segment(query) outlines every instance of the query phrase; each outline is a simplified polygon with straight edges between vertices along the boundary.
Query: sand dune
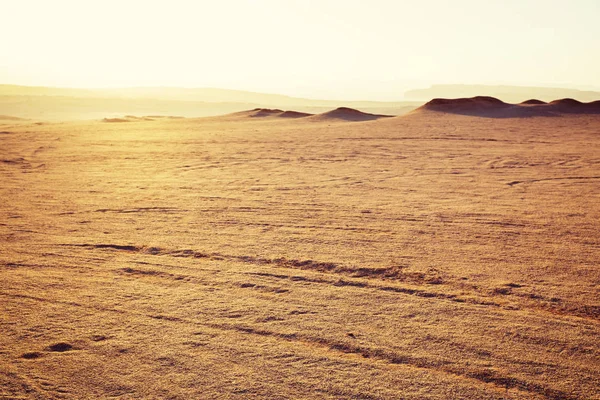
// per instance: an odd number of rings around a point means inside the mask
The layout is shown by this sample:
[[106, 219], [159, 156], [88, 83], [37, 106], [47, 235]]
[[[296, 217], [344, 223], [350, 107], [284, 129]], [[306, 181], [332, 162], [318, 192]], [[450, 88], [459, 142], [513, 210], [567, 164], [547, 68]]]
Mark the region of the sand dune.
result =
[[279, 117], [284, 118], [302, 118], [310, 116], [314, 115], [313, 114], [295, 111], [284, 111], [283, 113], [279, 114]]
[[143, 116], [126, 115], [123, 117], [116, 117], [112, 118], [106, 117], [102, 119], [102, 122], [113, 123], [131, 122], [150, 121], [165, 119], [183, 119], [186, 117], [176, 116], [157, 115]]
[[585, 114], [596, 114], [600, 113], [600, 99], [592, 102], [586, 103], [570, 98], [564, 98], [566, 99], [561, 99], [550, 102], [548, 106], [557, 112], [562, 113]]
[[139, 117], [130, 115], [120, 118], [105, 118], [102, 120], [103, 122], [112, 123], [135, 122], [146, 121], [152, 121], [155, 119], [148, 117]]
[[546, 104], [548, 103], [541, 100], [535, 99], [530, 99], [525, 101], [524, 101], [519, 104], [526, 105], [537, 105]]
[[257, 108], [249, 112], [251, 113], [247, 116], [254, 117], [259, 117], [257, 118], [266, 117], [277, 116], [284, 112], [282, 111], [284, 110], [277, 109]]
[[311, 121], [370, 121], [381, 118], [388, 117], [388, 115], [382, 115], [366, 113], [353, 108], [343, 107], [338, 107], [338, 108], [319, 114], [312, 114], [295, 111], [285, 111], [277, 109], [263, 108], [256, 108], [252, 110], [243, 111], [227, 115], [226, 117], [259, 118], [306, 118]]
[[491, 118], [512, 118], [545, 117], [559, 116], [563, 114], [596, 114], [600, 113], [600, 101], [585, 103], [569, 98], [565, 99], [555, 100], [548, 103], [535, 99], [528, 100], [518, 104], [514, 104], [506, 103], [496, 98], [487, 96], [477, 96], [470, 98], [447, 99], [437, 98], [432, 100], [415, 110], [416, 113], [431, 111]]
[[294, 111], [285, 111], [278, 109], [255, 108], [251, 110], [239, 112], [227, 115], [224, 117], [247, 118], [277, 118], [300, 119], [306, 119], [312, 121], [368, 121], [390, 116], [366, 113], [355, 109], [344, 107], [339, 108], [318, 114], [313, 114]]
[[0, 121], [22, 121], [26, 120], [26, 119], [18, 117], [6, 115], [0, 115]]
[[337, 120], [340, 121], [367, 121], [374, 120], [382, 118], [390, 117], [391, 116], [385, 115], [367, 113], [360, 111], [356, 109], [345, 107], [340, 107], [333, 110], [316, 115], [311, 117], [312, 120], [325, 121]]
[[126, 118], [105, 118], [101, 121], [109, 123], [117, 123], [130, 122], [133, 120]]
[[236, 118], [299, 118], [311, 115], [311, 114], [297, 112], [295, 111], [286, 111], [279, 109], [259, 108], [255, 108], [255, 109], [238, 112], [230, 114], [224, 115], [225, 118], [235, 117]]
[[585, 103], [571, 98], [564, 98], [562, 99], [554, 100], [549, 103], [550, 104], [563, 106], [576, 107], [580, 106]]
[[581, 101], [591, 101], [600, 98], [600, 91], [590, 91], [562, 88], [517, 86], [495, 85], [477, 85], [449, 84], [447, 85], [433, 85], [429, 88], [425, 89], [408, 90], [405, 94], [406, 99], [416, 99], [425, 100], [433, 98], [466, 98], [480, 95], [493, 96], [507, 102], [518, 102], [525, 98], [529, 98], [540, 99], [544, 101], [550, 101], [554, 99], [565, 97], [570, 97], [575, 98]]
[[367, 113], [355, 109], [344, 107], [339, 108], [318, 114], [312, 114], [289, 110], [285, 111], [278, 109], [255, 108], [255, 109], [235, 113], [224, 116], [227, 118], [233, 117], [238, 118], [277, 118], [300, 119], [304, 119], [312, 121], [347, 121], [351, 122], [362, 121], [369, 121], [389, 117], [388, 115], [383, 115]]

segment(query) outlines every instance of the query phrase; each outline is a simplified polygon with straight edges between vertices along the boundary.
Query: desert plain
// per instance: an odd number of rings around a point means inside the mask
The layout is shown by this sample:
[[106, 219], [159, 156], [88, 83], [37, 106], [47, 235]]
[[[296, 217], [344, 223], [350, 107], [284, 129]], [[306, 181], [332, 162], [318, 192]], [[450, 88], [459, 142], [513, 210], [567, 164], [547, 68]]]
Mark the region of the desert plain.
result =
[[0, 399], [600, 399], [600, 115], [591, 113], [486, 113], [477, 108], [476, 113], [423, 109], [398, 117], [371, 116], [345, 109], [313, 116], [269, 110], [257, 110], [207, 118], [130, 117], [68, 122], [40, 122], [2, 118], [0, 128]]

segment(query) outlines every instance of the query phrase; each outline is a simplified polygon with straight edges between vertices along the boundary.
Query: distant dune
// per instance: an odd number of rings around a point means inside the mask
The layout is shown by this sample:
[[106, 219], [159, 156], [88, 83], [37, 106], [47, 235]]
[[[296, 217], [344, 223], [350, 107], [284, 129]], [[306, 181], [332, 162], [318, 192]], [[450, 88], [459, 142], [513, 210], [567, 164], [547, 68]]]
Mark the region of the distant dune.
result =
[[105, 118], [104, 117], [103, 122], [115, 123], [128, 122], [149, 121], [153, 121], [153, 118], [145, 117], [138, 117], [130, 115], [128, 115], [122, 118]]
[[152, 121], [156, 119], [178, 119], [184, 117], [164, 116], [142, 116], [140, 117], [132, 115], [127, 115], [123, 117], [116, 117], [112, 118], [106, 117], [101, 121], [111, 123], [132, 122], [147, 121]]
[[[210, 88], [164, 88], [160, 87], [108, 89], [82, 89], [22, 86], [0, 84], [0, 110], [4, 114], [28, 118], [52, 120], [93, 119], [126, 115], [181, 115], [187, 117], [201, 117], [222, 115], [257, 108], [294, 110], [304, 113], [318, 114], [342, 106], [360, 109], [366, 112], [399, 115], [409, 112], [420, 106], [423, 102], [391, 101], [367, 101], [327, 100], [299, 98], [282, 95]], [[298, 115], [293, 113], [280, 115], [286, 118], [300, 118], [309, 115]]]
[[424, 105], [424, 107], [439, 107], [451, 109], [456, 108], [496, 108], [508, 106], [508, 104], [496, 98], [487, 96], [478, 96], [471, 98], [461, 98], [453, 99], [435, 98]]
[[382, 118], [391, 117], [390, 115], [386, 115], [367, 113], [356, 109], [345, 107], [340, 107], [323, 113], [315, 114], [307, 113], [289, 110], [285, 111], [280, 109], [258, 108], [250, 110], [233, 113], [225, 116], [227, 118], [247, 118], [270, 119], [280, 118], [289, 119], [305, 119], [309, 121], [345, 121], [352, 122], [376, 120]]
[[279, 117], [284, 118], [302, 118], [310, 116], [314, 115], [313, 114], [295, 111], [286, 111], [280, 114], [279, 113]]
[[238, 117], [245, 118], [301, 118], [313, 115], [311, 114], [294, 111], [286, 111], [279, 109], [259, 108], [255, 108], [255, 109], [238, 112], [227, 115], [228, 116]]
[[14, 116], [4, 115], [0, 115], [0, 120], [5, 121], [17, 121], [26, 120], [23, 118], [16, 117]]
[[547, 104], [546, 102], [536, 99], [531, 99], [522, 102], [519, 104], [528, 105], [532, 105]]
[[549, 101], [559, 98], [572, 98], [582, 101], [592, 101], [600, 98], [600, 92], [596, 91], [588, 91], [564, 88], [534, 87], [523, 86], [489, 85], [470, 85], [450, 84], [448, 85], [434, 85], [429, 88], [412, 90], [405, 92], [405, 98], [425, 101], [434, 98], [468, 98], [482, 95], [495, 97], [500, 99], [505, 102], [516, 103], [528, 98]]
[[105, 118], [101, 121], [109, 123], [116, 123], [129, 122], [132, 120], [125, 118]]
[[548, 103], [535, 99], [528, 100], [518, 104], [513, 104], [504, 102], [496, 98], [487, 96], [477, 96], [470, 98], [465, 98], [449, 99], [437, 98], [430, 101], [414, 111], [416, 113], [432, 111], [473, 116], [495, 118], [516, 118], [537, 117], [544, 116], [548, 117], [557, 116], [564, 114], [600, 114], [600, 101], [585, 103], [569, 98], [552, 101]]
[[600, 114], [600, 100], [593, 101], [588, 103], [584, 103], [571, 98], [564, 98], [566, 99], [561, 99], [550, 102], [548, 105], [553, 110], [560, 113], [585, 114]]
[[249, 111], [251, 112], [247, 115], [250, 117], [260, 118], [265, 117], [278, 116], [284, 112], [283, 110], [277, 109], [260, 108], [256, 108], [256, 109]]
[[560, 99], [551, 101], [550, 104], [558, 105], [562, 106], [577, 107], [583, 104], [583, 103], [577, 100], [570, 98], [563, 98], [565, 99]]
[[183, 119], [186, 117], [182, 116], [164, 115], [149, 115], [144, 117], [144, 118], [157, 119]]
[[387, 115], [373, 114], [363, 112], [355, 109], [344, 107], [339, 107], [339, 108], [323, 113], [314, 116], [310, 119], [317, 120], [332, 120], [355, 121], [366, 121], [389, 117], [391, 116]]

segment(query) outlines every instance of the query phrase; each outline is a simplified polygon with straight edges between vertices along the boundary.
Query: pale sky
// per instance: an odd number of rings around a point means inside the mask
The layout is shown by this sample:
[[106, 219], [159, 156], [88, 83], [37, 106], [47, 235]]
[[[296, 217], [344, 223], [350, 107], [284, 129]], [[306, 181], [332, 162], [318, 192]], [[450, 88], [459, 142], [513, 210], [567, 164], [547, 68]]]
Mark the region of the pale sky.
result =
[[600, 88], [600, 0], [364, 0], [167, 0], [0, 0], [0, 83], [74, 87], [179, 86], [186, 87], [215, 87], [276, 93], [316, 98], [400, 100], [405, 89], [424, 87], [438, 83], [505, 84]]

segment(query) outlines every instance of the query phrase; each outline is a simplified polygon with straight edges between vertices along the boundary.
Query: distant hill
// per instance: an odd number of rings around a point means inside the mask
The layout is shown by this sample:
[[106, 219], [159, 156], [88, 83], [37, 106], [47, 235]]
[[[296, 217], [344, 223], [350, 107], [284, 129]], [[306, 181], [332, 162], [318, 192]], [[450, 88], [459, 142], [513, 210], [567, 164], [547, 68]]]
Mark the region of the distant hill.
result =
[[147, 87], [112, 89], [84, 89], [41, 87], [10, 85], [0, 85], [0, 113], [27, 118], [52, 119], [91, 119], [122, 116], [126, 114], [141, 115], [179, 115], [189, 117], [197, 117], [219, 115], [257, 108], [273, 108], [292, 109], [300, 112], [317, 114], [339, 107], [352, 107], [369, 113], [399, 115], [404, 114], [418, 107], [422, 102], [339, 101], [298, 98], [275, 94], [269, 94], [214, 88], [175, 88]]
[[8, 115], [0, 115], [0, 121], [20, 121], [25, 120], [22, 118], [16, 117]]
[[373, 120], [381, 118], [390, 117], [389, 115], [384, 115], [368, 113], [363, 112], [355, 109], [344, 107], [339, 107], [339, 108], [323, 113], [311, 117], [315, 120], [328, 121], [332, 120], [353, 121], [366, 121]]
[[246, 118], [269, 119], [279, 118], [296, 119], [302, 119], [306, 121], [324, 121], [328, 122], [341, 121], [353, 122], [374, 120], [382, 118], [391, 117], [390, 115], [375, 114], [363, 112], [359, 110], [346, 107], [338, 107], [338, 108], [317, 114], [312, 114], [289, 110], [258, 108], [234, 113], [222, 116], [226, 118]]
[[453, 99], [437, 98], [432, 100], [415, 110], [413, 113], [433, 112], [440, 113], [456, 114], [492, 118], [517, 118], [540, 117], [555, 117], [567, 114], [577, 114], [581, 115], [590, 114], [600, 114], [600, 101], [596, 101], [584, 103], [570, 98], [555, 100], [548, 103], [535, 99], [526, 100], [518, 104], [511, 104], [490, 96], [478, 96], [470, 98], [459, 98]]
[[419, 89], [407, 91], [404, 98], [409, 99], [427, 101], [434, 98], [467, 98], [481, 96], [488, 96], [497, 98], [506, 102], [519, 103], [528, 99], [539, 99], [545, 101], [549, 101], [562, 98], [572, 98], [584, 102], [588, 102], [600, 99], [600, 92], [592, 91], [585, 91], [574, 89], [518, 86], [501, 86], [479, 85], [434, 85], [426, 89]]
[[276, 109], [256, 108], [257, 109], [248, 110], [226, 115], [223, 117], [231, 117], [238, 118], [236, 117], [247, 118], [282, 118], [293, 119], [302, 118], [314, 115], [309, 113], [304, 113], [290, 110], [286, 111], [280, 109]]

